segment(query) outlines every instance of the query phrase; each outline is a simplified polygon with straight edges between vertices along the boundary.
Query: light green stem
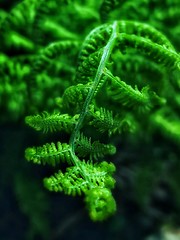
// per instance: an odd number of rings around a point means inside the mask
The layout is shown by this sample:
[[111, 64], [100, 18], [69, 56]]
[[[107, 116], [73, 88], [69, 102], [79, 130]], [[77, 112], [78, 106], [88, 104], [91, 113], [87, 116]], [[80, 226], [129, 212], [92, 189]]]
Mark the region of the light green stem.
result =
[[115, 21], [112, 26], [112, 33], [110, 38], [108, 42], [104, 48], [102, 55], [96, 74], [92, 85], [89, 91], [85, 101], [83, 105], [83, 107], [76, 125], [71, 136], [70, 141], [70, 148], [71, 148], [70, 152], [72, 157], [72, 161], [74, 165], [79, 167], [81, 171], [82, 176], [89, 182], [86, 175], [83, 170], [80, 163], [79, 165], [79, 162], [77, 157], [75, 154], [75, 142], [77, 138], [81, 127], [85, 117], [88, 112], [89, 106], [94, 96], [94, 94], [102, 76], [104, 72], [104, 70], [111, 54], [116, 42], [118, 32], [118, 28], [117, 21]]

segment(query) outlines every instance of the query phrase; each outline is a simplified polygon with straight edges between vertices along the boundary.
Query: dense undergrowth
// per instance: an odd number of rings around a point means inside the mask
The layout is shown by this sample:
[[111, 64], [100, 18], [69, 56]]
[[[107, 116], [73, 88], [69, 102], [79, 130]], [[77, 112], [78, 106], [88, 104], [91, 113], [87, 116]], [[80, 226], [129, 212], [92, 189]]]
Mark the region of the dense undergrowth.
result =
[[[109, 226], [108, 239], [115, 239], [122, 235], [127, 239], [134, 239], [123, 232], [127, 225], [133, 226], [133, 221], [137, 221], [138, 226], [143, 229], [138, 239], [144, 239], [149, 233], [157, 230], [154, 226], [161, 226], [165, 217], [166, 224], [177, 225], [180, 202], [179, 188], [179, 152], [180, 132], [179, 113], [180, 97], [179, 93], [180, 83], [180, 73], [179, 38], [180, 30], [178, 17], [180, 12], [179, 1], [141, 1], [98, 1], [62, 1], [58, 0], [46, 1], [25, 0], [8, 7], [4, 2], [0, 10], [0, 30], [1, 34], [0, 57], [0, 95], [1, 125], [10, 129], [15, 126], [20, 128], [18, 151], [15, 159], [6, 162], [14, 167], [14, 181], [13, 190], [22, 212], [28, 217], [30, 225], [28, 235], [31, 240], [36, 236], [49, 240], [48, 233], [51, 219], [45, 221], [44, 216], [49, 210], [48, 204], [54, 201], [54, 195], [50, 195], [38, 185], [43, 177], [45, 187], [52, 191], [62, 191], [68, 195], [82, 195], [91, 219], [96, 221], [100, 220], [112, 221], [116, 227]], [[18, 167], [14, 162], [19, 156], [24, 162], [23, 149], [27, 148], [24, 155], [28, 161], [43, 165], [50, 164], [52, 168], [45, 166], [39, 177], [27, 170], [31, 165], [23, 162]], [[26, 123], [41, 133], [36, 134], [24, 126], [24, 118]], [[9, 170], [4, 170], [1, 178], [5, 180]], [[132, 209], [132, 224], [129, 218], [129, 208]], [[37, 204], [31, 203], [31, 191]], [[61, 198], [63, 194], [55, 193]], [[62, 208], [56, 211], [61, 214]], [[2, 164], [7, 169], [6, 163]]]

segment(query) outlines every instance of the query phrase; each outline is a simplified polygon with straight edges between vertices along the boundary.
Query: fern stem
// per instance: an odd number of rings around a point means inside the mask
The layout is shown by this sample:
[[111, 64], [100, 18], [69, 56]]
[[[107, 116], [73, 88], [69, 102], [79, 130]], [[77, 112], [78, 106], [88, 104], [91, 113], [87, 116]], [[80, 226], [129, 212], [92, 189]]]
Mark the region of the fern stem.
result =
[[118, 34], [118, 26], [117, 21], [115, 21], [112, 26], [112, 33], [110, 38], [108, 42], [104, 48], [103, 52], [97, 71], [92, 85], [90, 89], [83, 105], [82, 110], [80, 114], [79, 118], [71, 136], [69, 144], [70, 144], [70, 151], [72, 158], [73, 164], [79, 167], [81, 171], [82, 176], [90, 183], [89, 179], [88, 178], [84, 172], [75, 154], [75, 144], [78, 134], [79, 136], [79, 131], [81, 127], [85, 117], [88, 112], [88, 109], [91, 102], [94, 96], [94, 94], [97, 88], [101, 78], [104, 72], [104, 70], [109, 59], [111, 53], [115, 45]]

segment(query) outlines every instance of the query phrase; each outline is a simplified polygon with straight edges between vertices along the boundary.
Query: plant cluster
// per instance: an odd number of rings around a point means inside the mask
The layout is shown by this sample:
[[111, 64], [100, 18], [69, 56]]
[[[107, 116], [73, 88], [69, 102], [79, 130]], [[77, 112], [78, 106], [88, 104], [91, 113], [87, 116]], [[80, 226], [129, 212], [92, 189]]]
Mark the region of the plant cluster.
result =
[[[70, 195], [84, 195], [85, 202], [91, 219], [95, 221], [102, 221], [116, 212], [116, 203], [112, 194], [115, 183], [113, 176], [116, 166], [110, 161], [115, 153], [120, 150], [116, 149], [118, 138], [131, 134], [138, 135], [144, 133], [150, 136], [158, 131], [179, 144], [180, 136], [180, 129], [178, 108], [180, 104], [179, 87], [180, 57], [174, 45], [179, 46], [175, 34], [180, 30], [170, 22], [173, 30], [172, 42], [165, 36], [171, 33], [166, 30], [163, 35], [164, 24], [158, 25], [160, 18], [163, 23], [177, 16], [179, 11], [176, 7], [177, 1], [166, 1], [168, 9], [165, 13], [161, 11], [162, 4], [151, 1], [125, 1], [127, 2], [103, 0], [96, 9], [96, 4], [93, 0], [83, 5], [83, 1], [42, 1], [26, 0], [15, 6], [11, 13], [2, 12], [3, 17], [0, 23], [4, 44], [1, 48], [5, 49], [6, 54], [2, 53], [0, 57], [1, 71], [3, 82], [0, 89], [2, 102], [9, 113], [16, 119], [22, 114], [29, 114], [25, 119], [26, 123], [37, 131], [48, 132], [62, 132], [67, 135], [69, 140], [60, 139], [56, 142], [46, 143], [42, 146], [26, 148], [25, 155], [27, 160], [37, 164], [48, 164], [59, 169], [55, 174], [44, 179], [44, 186], [51, 191], [60, 192]], [[148, 6], [153, 10], [153, 18], [145, 23], [149, 13]], [[88, 22], [92, 28], [89, 34], [86, 28]], [[13, 47], [15, 56], [7, 56]], [[64, 170], [60, 170], [62, 162], [66, 166]], [[80, 33], [83, 28], [83, 40]], [[137, 19], [138, 14], [141, 14], [141, 19]], [[120, 8], [121, 16], [117, 15]], [[70, 23], [73, 16], [74, 24]]]

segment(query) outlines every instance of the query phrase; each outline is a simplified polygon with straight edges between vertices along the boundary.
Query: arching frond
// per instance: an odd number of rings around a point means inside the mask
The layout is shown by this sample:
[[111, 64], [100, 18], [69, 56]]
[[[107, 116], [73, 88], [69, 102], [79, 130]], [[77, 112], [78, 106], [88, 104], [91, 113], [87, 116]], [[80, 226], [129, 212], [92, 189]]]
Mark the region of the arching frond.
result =
[[122, 33], [122, 36], [129, 35], [130, 35], [133, 37], [139, 37], [139, 40], [141, 37], [154, 43], [160, 45], [162, 45], [162, 47], [170, 51], [170, 50], [174, 51], [174, 47], [164, 34], [163, 34], [150, 25], [145, 23], [142, 23], [134, 21], [128, 21], [122, 20], [124, 21], [118, 21], [119, 33], [120, 37]]
[[153, 108], [154, 105], [160, 105], [166, 103], [166, 100], [157, 96], [157, 94], [149, 89], [149, 86], [143, 87], [141, 91], [140, 91], [136, 85], [134, 89], [131, 85], [127, 84], [118, 77], [114, 77], [110, 74], [107, 71], [107, 76], [109, 76], [112, 80], [112, 84], [109, 89], [108, 93], [112, 98], [120, 103], [124, 106], [129, 108], [133, 108], [137, 110], [142, 113], [142, 112], [146, 112]]
[[59, 56], [63, 53], [67, 52], [71, 49], [73, 48], [77, 48], [79, 44], [79, 42], [78, 41], [64, 40], [65, 41], [60, 41], [52, 43], [43, 49], [40, 54], [39, 53], [34, 63], [33, 67], [33, 71], [37, 71], [35, 72], [41, 71], [47, 68], [52, 61], [54, 59]]
[[92, 30], [89, 34], [84, 41], [79, 57], [79, 66], [82, 61], [86, 60], [87, 57], [93, 53], [98, 51], [100, 49], [106, 45], [107, 41], [107, 38], [108, 40], [112, 31], [111, 25], [109, 24], [104, 24]]
[[149, 58], [153, 60], [158, 63], [170, 68], [175, 69], [180, 69], [180, 56], [175, 51], [169, 50], [165, 47], [164, 46], [153, 42], [148, 39], [141, 37], [133, 35], [122, 33], [123, 34], [119, 34], [118, 41], [120, 50], [124, 51], [122, 50], [129, 48], [134, 48], [140, 51], [146, 55]]

